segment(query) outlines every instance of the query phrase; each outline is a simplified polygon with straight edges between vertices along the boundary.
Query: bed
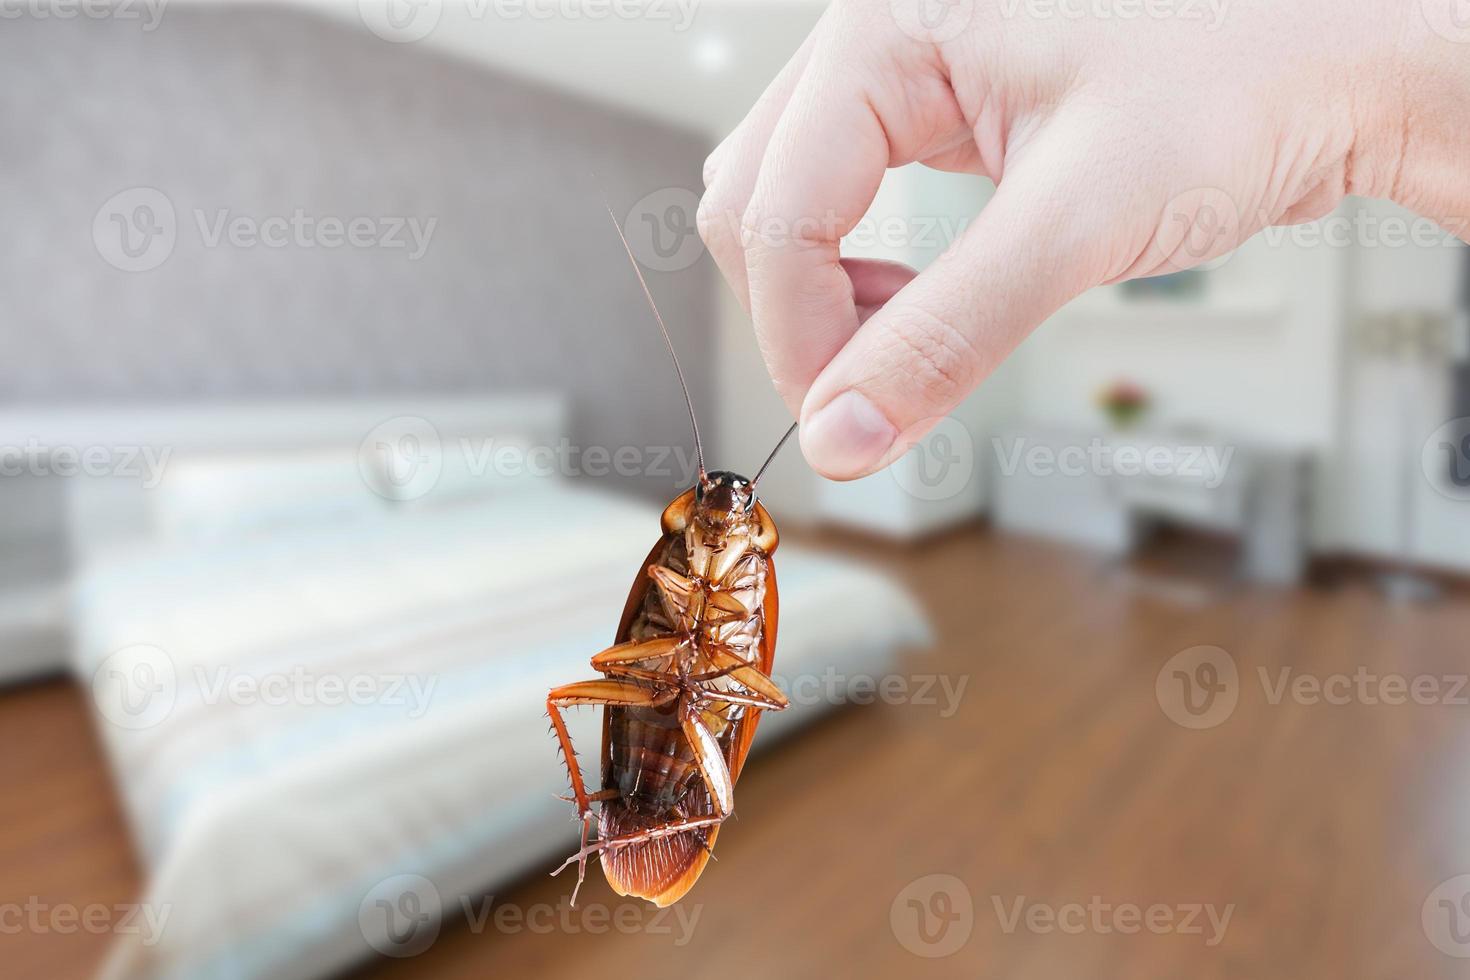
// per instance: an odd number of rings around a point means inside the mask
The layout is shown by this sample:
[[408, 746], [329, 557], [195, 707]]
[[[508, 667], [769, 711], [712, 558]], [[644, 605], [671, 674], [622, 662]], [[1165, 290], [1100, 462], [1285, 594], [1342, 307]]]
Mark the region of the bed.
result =
[[[357, 497], [318, 478], [298, 502], [311, 520], [206, 529], [183, 495], [160, 492], [152, 501], [175, 530], [89, 553], [73, 589], [73, 670], [95, 693], [96, 720], [149, 882], [143, 902], [164, 927], [119, 936], [103, 975], [112, 978], [311, 978], [396, 947], [374, 911], [414, 888], [415, 909], [452, 916], [462, 896], [474, 896], [571, 852], [577, 828], [565, 803], [566, 778], [547, 730], [543, 699], [550, 686], [589, 676], [588, 657], [608, 644], [637, 565], [657, 533], [658, 507], [557, 478], [508, 483], [432, 505], [371, 498], [368, 505], [322, 510], [307, 506], [312, 494]], [[787, 690], [815, 692], [763, 721], [758, 752], [836, 704], [824, 676], [882, 676], [902, 647], [924, 641], [926, 627], [912, 600], [881, 574], [787, 543], [777, 556], [782, 605], [777, 677]], [[600, 727], [595, 710], [569, 715], [583, 764], [595, 763]], [[268, 498], [292, 479], [277, 474], [250, 497]]]

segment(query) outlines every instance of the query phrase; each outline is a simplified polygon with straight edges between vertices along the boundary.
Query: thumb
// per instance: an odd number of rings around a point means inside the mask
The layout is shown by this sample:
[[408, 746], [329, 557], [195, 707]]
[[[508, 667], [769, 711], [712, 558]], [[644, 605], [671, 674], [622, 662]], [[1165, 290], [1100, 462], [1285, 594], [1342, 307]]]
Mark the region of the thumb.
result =
[[880, 469], [895, 460], [965, 398], [1042, 321], [1075, 296], [1103, 280], [1099, 231], [1066, 201], [1088, 201], [1088, 194], [1067, 194], [1050, 175], [1059, 172], [1051, 165], [1036, 170], [1015, 169], [1004, 177], [991, 201], [952, 247], [863, 324], [818, 376], [802, 403], [800, 436], [803, 452], [814, 469], [833, 480], [855, 479]]

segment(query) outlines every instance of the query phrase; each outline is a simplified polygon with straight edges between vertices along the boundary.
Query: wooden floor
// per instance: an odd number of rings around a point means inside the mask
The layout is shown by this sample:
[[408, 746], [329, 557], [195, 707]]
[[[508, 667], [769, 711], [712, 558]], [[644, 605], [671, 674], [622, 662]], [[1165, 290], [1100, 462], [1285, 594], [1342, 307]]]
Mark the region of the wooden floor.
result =
[[[857, 549], [902, 576], [931, 612], [939, 642], [903, 666], [910, 685], [934, 674], [965, 685], [957, 712], [941, 718], [939, 704], [884, 703], [848, 708], [748, 767], [738, 789], [738, 820], [721, 835], [715, 862], [686, 901], [664, 916], [612, 895], [594, 868], [576, 912], [565, 909], [568, 880], [539, 877], [495, 894], [481, 923], [450, 922], [427, 953], [362, 969], [360, 978], [609, 977], [663, 978], [808, 976], [1069, 978], [1423, 978], [1467, 976], [1470, 967], [1431, 946], [1420, 916], [1437, 883], [1470, 870], [1470, 705], [1313, 704], [1270, 697], [1283, 669], [1321, 679], [1358, 672], [1451, 678], [1470, 669], [1470, 603], [1460, 597], [1418, 610], [1393, 607], [1364, 585], [1284, 592], [1165, 588], [1134, 570], [1105, 567], [1075, 552], [973, 530], [913, 550]], [[0, 833], [0, 902], [33, 893], [72, 903], [124, 901], [137, 882], [108, 786], [77, 696], [59, 684], [0, 697], [5, 795]], [[1193, 731], [1169, 720], [1155, 691], [1161, 669], [1175, 653], [1201, 644], [1224, 648], [1239, 669], [1236, 710], [1216, 727]], [[86, 976], [105, 939], [0, 935], [7, 976]], [[1196, 905], [1231, 915], [1222, 933]]]

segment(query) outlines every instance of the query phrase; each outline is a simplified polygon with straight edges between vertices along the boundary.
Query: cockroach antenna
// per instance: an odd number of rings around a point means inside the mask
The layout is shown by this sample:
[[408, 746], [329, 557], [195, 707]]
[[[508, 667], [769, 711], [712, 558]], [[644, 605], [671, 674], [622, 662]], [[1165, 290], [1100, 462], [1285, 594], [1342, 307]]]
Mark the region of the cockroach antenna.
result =
[[794, 422], [784, 434], [751, 481], [752, 491], [768, 467], [793, 434], [797, 431], [799, 423]]
[[699, 430], [692, 400], [680, 363], [669, 333], [655, 303], [645, 279], [616, 215], [604, 195], [603, 202], [637, 277], [639, 283], [656, 320], [673, 362], [686, 403], [693, 431], [700, 476], [702, 480], [706, 472]]

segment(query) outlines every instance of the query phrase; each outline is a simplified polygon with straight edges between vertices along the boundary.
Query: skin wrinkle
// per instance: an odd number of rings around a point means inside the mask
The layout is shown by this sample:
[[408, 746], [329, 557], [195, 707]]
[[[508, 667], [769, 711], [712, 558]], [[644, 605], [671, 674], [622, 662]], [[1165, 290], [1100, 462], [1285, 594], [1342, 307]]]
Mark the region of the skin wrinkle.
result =
[[[893, 358], [893, 362], [903, 365], [915, 387], [925, 391], [929, 397], [947, 401], [967, 393], [976, 381], [980, 352], [965, 332], [920, 306], [916, 306], [905, 315], [926, 324], [918, 330], [905, 329], [906, 324], [893, 321], [883, 322], [877, 350], [881, 351], [890, 346], [899, 347], [914, 356]], [[866, 388], [881, 378], [885, 358], [870, 366], [876, 369], [866, 383], [859, 383], [858, 388]]]

